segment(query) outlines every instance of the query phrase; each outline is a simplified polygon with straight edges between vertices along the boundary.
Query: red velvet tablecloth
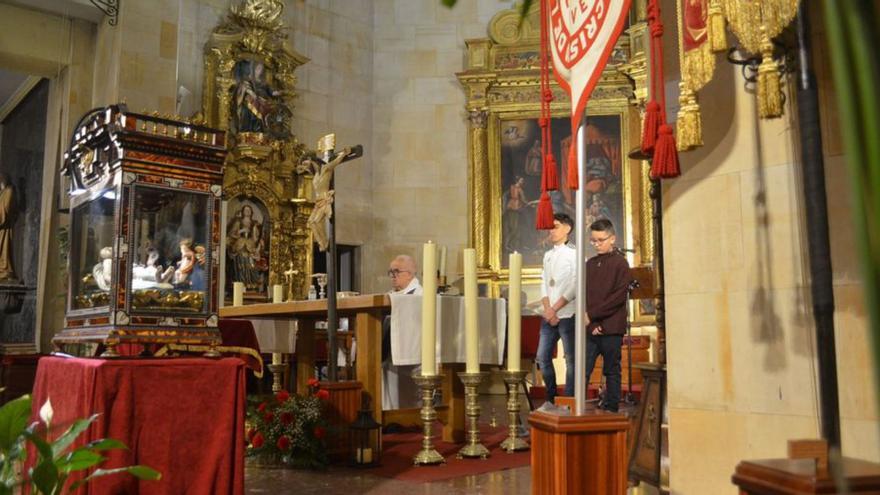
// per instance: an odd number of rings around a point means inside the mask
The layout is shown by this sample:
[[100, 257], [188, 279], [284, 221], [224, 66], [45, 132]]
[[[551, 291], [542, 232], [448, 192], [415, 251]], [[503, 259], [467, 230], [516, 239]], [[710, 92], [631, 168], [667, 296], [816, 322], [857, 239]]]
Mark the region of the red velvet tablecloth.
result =
[[39, 362], [34, 390], [33, 408], [35, 416], [48, 397], [55, 411], [53, 425], [68, 425], [76, 419], [100, 413], [100, 417], [81, 438], [79, 445], [101, 438], [114, 438], [126, 443], [128, 451], [110, 451], [104, 468], [138, 464], [149, 465], [162, 473], [161, 481], [141, 481], [125, 474], [96, 479], [79, 493], [100, 494], [244, 494], [244, 449], [245, 378], [243, 361], [235, 358], [212, 360], [201, 358], [109, 360], [51, 357], [45, 357]]

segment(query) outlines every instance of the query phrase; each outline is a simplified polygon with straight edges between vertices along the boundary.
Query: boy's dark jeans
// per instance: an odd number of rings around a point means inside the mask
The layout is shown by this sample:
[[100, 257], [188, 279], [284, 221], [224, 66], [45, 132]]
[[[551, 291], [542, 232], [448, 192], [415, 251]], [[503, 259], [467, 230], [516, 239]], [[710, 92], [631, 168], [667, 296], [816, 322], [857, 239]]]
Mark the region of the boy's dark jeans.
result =
[[586, 371], [588, 380], [595, 365], [596, 359], [600, 354], [603, 358], [603, 374], [606, 379], [606, 387], [604, 408], [617, 413], [619, 405], [621, 390], [621, 359], [622, 335], [596, 335], [588, 334], [587, 343]]

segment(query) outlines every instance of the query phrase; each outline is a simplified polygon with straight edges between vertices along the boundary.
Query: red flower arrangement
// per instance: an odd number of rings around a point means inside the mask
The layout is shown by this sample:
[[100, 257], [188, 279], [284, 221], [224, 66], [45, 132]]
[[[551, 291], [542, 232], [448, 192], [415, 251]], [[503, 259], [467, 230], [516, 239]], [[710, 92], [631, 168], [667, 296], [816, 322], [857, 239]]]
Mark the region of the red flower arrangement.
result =
[[246, 437], [249, 443], [246, 454], [263, 462], [298, 467], [320, 468], [327, 464], [326, 448], [323, 440], [326, 434], [323, 412], [324, 403], [329, 397], [329, 392], [320, 388], [320, 384], [315, 378], [309, 381], [310, 393], [306, 396], [301, 396], [282, 390], [269, 399], [258, 402], [248, 410], [247, 418], [248, 428]]

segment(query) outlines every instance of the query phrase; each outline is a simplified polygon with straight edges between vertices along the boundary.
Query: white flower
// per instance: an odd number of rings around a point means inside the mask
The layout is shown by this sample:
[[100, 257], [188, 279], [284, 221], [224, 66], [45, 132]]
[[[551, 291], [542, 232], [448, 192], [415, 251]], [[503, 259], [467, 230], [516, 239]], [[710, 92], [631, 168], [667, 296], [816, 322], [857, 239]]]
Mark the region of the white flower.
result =
[[47, 427], [50, 425], [54, 412], [51, 403], [50, 399], [47, 398], [46, 402], [44, 403], [39, 412], [39, 415], [41, 419]]

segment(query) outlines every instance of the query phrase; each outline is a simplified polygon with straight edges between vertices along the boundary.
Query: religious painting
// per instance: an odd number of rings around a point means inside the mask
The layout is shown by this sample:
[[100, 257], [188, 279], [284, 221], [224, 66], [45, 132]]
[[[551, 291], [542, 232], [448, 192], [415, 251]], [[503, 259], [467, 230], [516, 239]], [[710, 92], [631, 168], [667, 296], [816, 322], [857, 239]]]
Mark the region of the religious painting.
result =
[[[546, 232], [535, 229], [537, 205], [541, 194], [542, 156], [541, 133], [537, 118], [499, 119], [498, 130], [500, 134], [501, 264], [507, 267], [508, 255], [514, 251], [522, 253], [524, 266], [540, 266], [544, 252], [550, 248]], [[624, 209], [623, 199], [621, 119], [619, 115], [598, 115], [589, 117], [586, 124], [585, 210], [584, 217], [587, 229], [593, 221], [604, 218], [613, 222], [622, 241]], [[575, 205], [575, 191], [567, 187], [566, 170], [572, 135], [568, 117], [551, 118], [552, 149], [557, 161], [558, 190], [549, 192], [554, 212], [568, 214], [572, 219], [576, 218]], [[588, 256], [593, 254], [592, 247], [587, 246]]]
[[226, 289], [231, 298], [233, 281], [244, 283], [246, 293], [255, 293], [263, 297], [268, 295], [270, 239], [271, 218], [265, 205], [256, 197], [238, 196], [230, 200], [228, 207], [229, 217], [226, 227]]

